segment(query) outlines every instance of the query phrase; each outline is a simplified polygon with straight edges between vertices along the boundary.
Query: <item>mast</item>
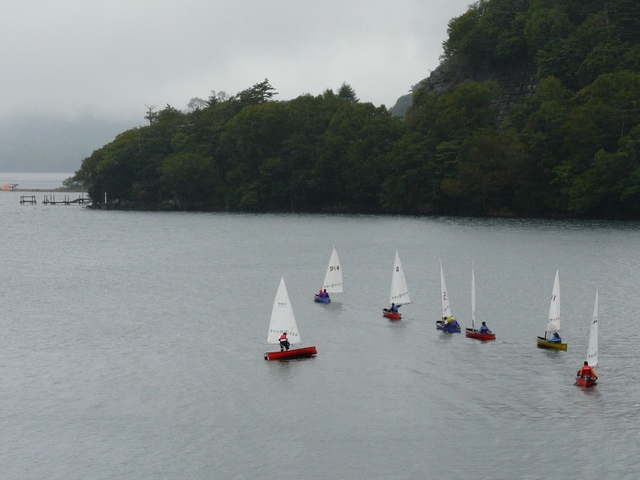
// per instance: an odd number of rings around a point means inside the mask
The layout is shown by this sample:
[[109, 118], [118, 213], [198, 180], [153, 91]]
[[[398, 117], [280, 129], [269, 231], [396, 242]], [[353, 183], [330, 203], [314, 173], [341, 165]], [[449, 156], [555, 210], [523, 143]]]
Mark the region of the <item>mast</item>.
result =
[[343, 283], [341, 267], [336, 248], [334, 246], [327, 269], [323, 285], [323, 289], [326, 289], [327, 293], [343, 293]]
[[450, 306], [448, 294], [443, 272], [441, 260], [439, 260], [440, 266], [441, 297], [442, 317], [442, 321], [445, 321], [445, 319], [452, 316]]
[[391, 285], [390, 298], [389, 303], [394, 303], [398, 306], [411, 303], [410, 300], [408, 289], [401, 262], [399, 256], [398, 251], [396, 251]]
[[549, 320], [545, 334], [545, 338], [548, 333], [552, 333], [560, 331], [560, 296], [559, 277], [559, 273], [560, 272], [556, 271], [553, 290], [551, 298], [550, 306], [549, 311]]
[[596, 294], [592, 319], [591, 324], [589, 340], [587, 357], [587, 361], [590, 366], [596, 366], [598, 363], [598, 312], [599, 294], [597, 289]]
[[267, 341], [268, 344], [278, 344], [280, 335], [286, 331], [290, 344], [301, 344], [301, 339], [293, 311], [283, 277], [282, 276], [274, 302], [269, 327]]
[[475, 283], [474, 270], [474, 266], [472, 262], [472, 278], [471, 282], [472, 298], [472, 330], [475, 331], [475, 300], [476, 302], [475, 293]]

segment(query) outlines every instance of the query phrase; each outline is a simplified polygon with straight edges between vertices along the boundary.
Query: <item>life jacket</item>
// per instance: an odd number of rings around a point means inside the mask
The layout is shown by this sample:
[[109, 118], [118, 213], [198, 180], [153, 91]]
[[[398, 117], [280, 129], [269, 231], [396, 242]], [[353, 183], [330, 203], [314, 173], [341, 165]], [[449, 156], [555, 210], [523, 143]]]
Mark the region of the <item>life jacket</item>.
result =
[[288, 339], [287, 340], [287, 335], [283, 333], [280, 337], [279, 340], [281, 342], [287, 341]]
[[591, 366], [587, 365], [585, 366], [583, 366], [580, 372], [580, 376], [582, 377], [586, 377], [593, 376], [593, 371]]
[[482, 325], [480, 331], [481, 329], [481, 333], [487, 333], [489, 329], [488, 328], [486, 325]]

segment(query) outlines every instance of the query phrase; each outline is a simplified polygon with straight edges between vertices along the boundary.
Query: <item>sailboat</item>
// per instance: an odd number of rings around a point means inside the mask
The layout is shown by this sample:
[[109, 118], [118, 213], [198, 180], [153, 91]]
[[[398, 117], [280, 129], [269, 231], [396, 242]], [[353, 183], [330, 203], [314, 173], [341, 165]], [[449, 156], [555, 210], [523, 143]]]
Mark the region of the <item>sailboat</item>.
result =
[[314, 294], [314, 302], [326, 303], [330, 303], [331, 300], [328, 294], [339, 293], [343, 293], [343, 283], [342, 272], [340, 263], [336, 248], [334, 247], [331, 255], [325, 276], [323, 286], [320, 290], [322, 293], [326, 292], [327, 295]]
[[[557, 334], [560, 330], [560, 298], [559, 275], [558, 270], [556, 273], [549, 311], [549, 318], [544, 337], [538, 336], [537, 339], [537, 346], [541, 348], [547, 348], [567, 351], [567, 344], [561, 342], [560, 338]], [[547, 335], [553, 334], [558, 340], [549, 339]]]
[[[598, 365], [598, 307], [599, 297], [597, 289], [596, 292], [593, 315], [591, 322], [590, 333], [586, 361], [589, 366], [594, 367]], [[576, 376], [576, 384], [587, 387], [593, 386], [597, 383], [597, 378], [593, 376], [583, 377], [579, 376], [580, 370]]]
[[[272, 344], [279, 345], [281, 334], [286, 333], [290, 344], [295, 345], [302, 345], [299, 331], [297, 325], [283, 277], [280, 282], [274, 302], [268, 331], [267, 344]], [[285, 351], [267, 352], [264, 353], [265, 360], [276, 360], [311, 357], [316, 355], [317, 351], [315, 346], [310, 346], [284, 350]]]
[[475, 280], [473, 264], [472, 265], [472, 279], [471, 284], [472, 306], [472, 328], [465, 328], [465, 333], [467, 337], [473, 338], [481, 340], [495, 340], [495, 334], [489, 331], [485, 332], [480, 331], [475, 329], [475, 305], [476, 301], [475, 296]]
[[459, 333], [461, 330], [459, 323], [453, 319], [450, 306], [448, 293], [444, 277], [441, 260], [440, 261], [440, 273], [441, 295], [442, 319], [437, 321], [436, 322], [437, 329], [452, 333]]
[[[410, 303], [410, 299], [407, 285], [398, 252], [396, 251], [392, 277], [389, 303], [398, 307]], [[392, 307], [388, 308], [384, 308], [382, 312], [383, 316], [392, 320], [401, 320], [401, 314], [396, 310], [394, 311]]]

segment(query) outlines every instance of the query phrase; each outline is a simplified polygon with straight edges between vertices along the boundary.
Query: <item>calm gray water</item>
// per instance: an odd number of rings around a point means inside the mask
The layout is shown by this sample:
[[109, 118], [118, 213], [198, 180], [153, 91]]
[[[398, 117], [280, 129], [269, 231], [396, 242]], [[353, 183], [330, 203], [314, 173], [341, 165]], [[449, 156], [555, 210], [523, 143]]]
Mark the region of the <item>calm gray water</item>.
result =
[[[541, 479], [638, 478], [640, 423], [639, 346], [640, 223], [448, 219], [360, 216], [256, 215], [107, 212], [72, 206], [19, 205], [18, 192], [0, 192], [2, 281], [0, 327], [0, 470], [6, 479], [253, 479], [270, 477], [320, 479]], [[262, 360], [272, 304], [281, 275], [285, 279], [304, 343], [319, 348], [316, 359], [270, 363]], [[454, 317], [470, 327], [470, 268], [474, 261], [477, 287], [476, 321], [487, 320], [498, 341], [485, 343], [436, 331], [434, 322], [440, 317], [438, 259], [442, 259]], [[573, 376], [585, 357], [596, 287], [600, 289], [600, 383], [589, 391], [573, 385]], [[567, 353], [537, 350], [534, 339], [544, 331], [555, 270], [560, 270], [563, 338], [570, 344]], [[388, 322], [379, 312], [387, 305], [395, 249], [400, 253], [412, 300], [397, 323]], [[313, 303], [334, 244], [338, 249], [345, 277], [345, 291], [328, 306]]]

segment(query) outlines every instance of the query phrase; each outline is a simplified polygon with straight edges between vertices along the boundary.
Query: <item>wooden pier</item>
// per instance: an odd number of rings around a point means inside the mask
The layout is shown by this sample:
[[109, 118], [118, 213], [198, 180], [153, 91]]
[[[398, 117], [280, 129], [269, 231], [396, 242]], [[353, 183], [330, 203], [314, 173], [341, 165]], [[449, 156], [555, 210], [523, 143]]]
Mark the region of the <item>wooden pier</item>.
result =
[[[86, 205], [91, 203], [91, 199], [83, 194], [74, 199], [72, 199], [70, 195], [64, 195], [62, 200], [56, 200], [56, 195], [44, 195], [42, 203], [45, 205], [55, 205], [59, 204], [66, 205]], [[29, 204], [34, 205], [38, 203], [36, 199], [36, 195], [20, 195], [20, 204]]]
[[55, 205], [59, 204], [68, 205], [76, 204], [80, 205], [84, 205], [91, 202], [91, 198], [85, 197], [83, 193], [82, 195], [72, 200], [70, 195], [64, 195], [64, 200], [56, 200], [56, 195], [44, 195], [43, 204], [48, 205]]
[[34, 195], [21, 195], [20, 198], [20, 204], [26, 204], [24, 203], [33, 204], [37, 204], [36, 196]]

